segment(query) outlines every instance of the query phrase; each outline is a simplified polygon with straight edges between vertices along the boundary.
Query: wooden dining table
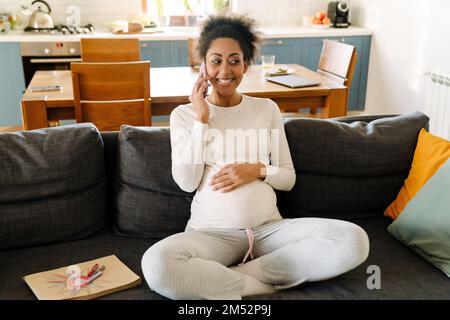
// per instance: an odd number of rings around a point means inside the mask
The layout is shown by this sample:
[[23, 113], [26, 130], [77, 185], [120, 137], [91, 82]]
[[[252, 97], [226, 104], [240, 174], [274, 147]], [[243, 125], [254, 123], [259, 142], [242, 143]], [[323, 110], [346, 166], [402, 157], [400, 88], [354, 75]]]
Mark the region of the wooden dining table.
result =
[[[286, 66], [295, 70], [295, 74], [314, 80], [319, 80], [321, 85], [294, 89], [267, 81], [261, 65], [251, 65], [238, 88], [239, 93], [251, 96], [269, 98], [275, 101], [283, 112], [296, 112], [301, 108], [321, 108], [320, 117], [325, 118], [344, 116], [347, 112], [348, 88], [300, 65], [290, 64]], [[49, 127], [49, 121], [75, 119], [74, 100], [70, 70], [58, 70], [54, 71], [37, 71], [33, 77], [21, 100], [23, 120], [23, 129], [28, 130]], [[198, 69], [187, 67], [166, 67], [162, 68], [151, 68], [150, 75], [151, 116], [169, 115], [172, 110], [179, 105], [189, 103], [189, 97], [194, 83], [198, 76]], [[61, 85], [60, 91], [49, 91], [43, 92], [33, 91], [32, 87]]]

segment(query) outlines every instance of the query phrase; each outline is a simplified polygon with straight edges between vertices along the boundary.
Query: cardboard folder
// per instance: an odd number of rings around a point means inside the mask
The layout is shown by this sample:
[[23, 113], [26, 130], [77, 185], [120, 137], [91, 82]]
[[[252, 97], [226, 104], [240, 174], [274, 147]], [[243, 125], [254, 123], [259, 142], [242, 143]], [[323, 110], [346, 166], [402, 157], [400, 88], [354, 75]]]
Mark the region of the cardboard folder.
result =
[[[141, 279], [114, 255], [104, 257], [39, 273], [28, 275], [23, 278], [35, 295], [40, 300], [83, 300], [94, 299], [98, 297], [137, 286], [141, 283]], [[88, 283], [88, 274], [90, 270], [95, 264], [106, 267], [101, 275]]]

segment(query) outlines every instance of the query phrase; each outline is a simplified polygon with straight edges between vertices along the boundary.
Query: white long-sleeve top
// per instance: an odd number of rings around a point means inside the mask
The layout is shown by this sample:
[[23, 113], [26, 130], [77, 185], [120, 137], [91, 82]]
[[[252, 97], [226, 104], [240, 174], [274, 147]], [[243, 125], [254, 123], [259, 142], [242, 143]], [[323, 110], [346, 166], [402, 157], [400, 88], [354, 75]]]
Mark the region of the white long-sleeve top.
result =
[[[220, 107], [208, 102], [211, 115], [207, 124], [199, 122], [192, 104], [180, 105], [170, 115], [170, 132], [172, 152], [172, 174], [175, 181], [183, 191], [192, 192], [197, 190], [191, 205], [191, 214], [188, 225], [194, 229], [211, 227], [241, 229], [258, 226], [267, 222], [282, 218], [276, 205], [276, 195], [273, 189], [288, 191], [294, 186], [296, 176], [279, 109], [276, 103], [269, 99], [251, 97], [242, 95], [242, 100], [238, 105], [230, 107]], [[264, 180], [258, 179], [228, 192], [213, 191], [209, 183], [210, 177], [227, 164], [236, 162], [263, 163], [266, 168], [266, 176]]]

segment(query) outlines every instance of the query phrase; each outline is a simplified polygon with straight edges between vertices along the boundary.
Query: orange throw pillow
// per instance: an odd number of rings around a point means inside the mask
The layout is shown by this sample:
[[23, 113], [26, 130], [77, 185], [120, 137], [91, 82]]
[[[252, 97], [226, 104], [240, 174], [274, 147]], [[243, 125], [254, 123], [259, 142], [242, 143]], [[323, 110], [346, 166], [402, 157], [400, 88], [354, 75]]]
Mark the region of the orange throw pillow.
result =
[[450, 157], [450, 141], [436, 136], [429, 133], [424, 129], [421, 129], [416, 147], [410, 172], [395, 201], [394, 200], [384, 212], [384, 216], [389, 216], [395, 220], [401, 213], [407, 204], [415, 195], [420, 189]]

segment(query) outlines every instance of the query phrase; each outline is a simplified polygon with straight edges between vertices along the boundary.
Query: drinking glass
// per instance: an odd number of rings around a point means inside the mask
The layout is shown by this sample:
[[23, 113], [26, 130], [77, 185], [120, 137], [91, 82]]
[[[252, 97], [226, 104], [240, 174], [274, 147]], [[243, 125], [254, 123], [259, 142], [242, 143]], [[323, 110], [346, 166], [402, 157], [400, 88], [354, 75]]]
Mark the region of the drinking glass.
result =
[[262, 65], [264, 69], [270, 69], [274, 67], [275, 63], [275, 55], [262, 55], [261, 58]]

